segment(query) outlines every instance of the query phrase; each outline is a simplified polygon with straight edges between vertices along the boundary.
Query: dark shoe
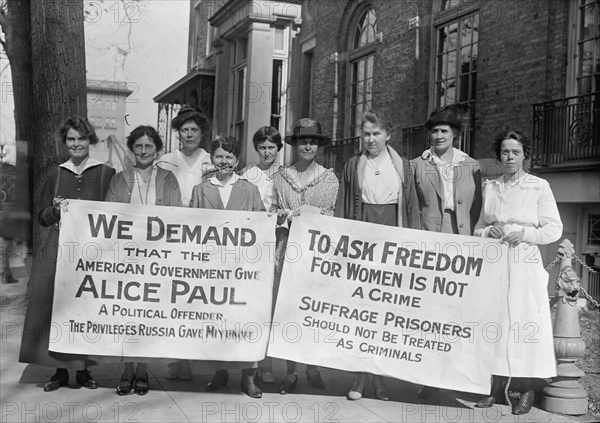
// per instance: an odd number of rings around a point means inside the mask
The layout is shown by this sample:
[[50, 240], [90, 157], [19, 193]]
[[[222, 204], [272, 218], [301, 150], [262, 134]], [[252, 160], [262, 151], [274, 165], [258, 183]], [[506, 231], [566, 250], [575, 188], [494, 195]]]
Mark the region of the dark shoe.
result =
[[491, 395], [480, 400], [475, 404], [475, 407], [480, 408], [488, 408], [492, 406], [496, 403], [497, 400], [495, 396]]
[[365, 387], [369, 384], [370, 375], [366, 373], [359, 374], [357, 380], [353, 384], [350, 390], [347, 395], [348, 400], [358, 400], [362, 398]]
[[372, 382], [375, 390], [375, 394], [377, 398], [383, 401], [387, 401], [389, 400], [383, 380], [383, 376], [374, 375], [372, 379]]
[[96, 382], [92, 377], [89, 371], [90, 370], [84, 369], [86, 370], [80, 370], [76, 372], [76, 381], [79, 385], [88, 389], [97, 389], [97, 386], [98, 387]]
[[418, 397], [423, 399], [430, 398], [439, 393], [439, 388], [427, 386], [423, 386], [419, 389], [418, 396]]
[[44, 386], [44, 391], [49, 392], [54, 391], [58, 389], [62, 386], [68, 386], [68, 372], [56, 372]]
[[135, 376], [130, 377], [132, 378], [127, 378], [124, 373], [122, 377], [116, 390], [116, 393], [120, 396], [127, 394], [129, 394], [134, 387], [135, 385], [136, 380]]
[[134, 390], [135, 394], [142, 396], [147, 394], [149, 390], [148, 375], [147, 377], [147, 373], [144, 378], [134, 378]]
[[313, 387], [321, 389], [324, 389], [324, 384], [319, 371], [316, 367], [307, 367], [306, 370], [306, 377], [307, 379]]
[[228, 371], [225, 369], [218, 369], [215, 373], [211, 381], [207, 385], [207, 391], [215, 391], [227, 385], [229, 377]]
[[535, 394], [533, 390], [529, 390], [521, 395], [519, 401], [512, 410], [512, 414], [517, 415], [521, 415], [528, 414], [532, 407], [535, 400]]
[[297, 375], [292, 373], [288, 373], [284, 378], [279, 390], [280, 394], [284, 395], [290, 393], [292, 393], [296, 385], [298, 380], [298, 376]]
[[255, 382], [255, 378], [256, 370], [254, 369], [242, 369], [241, 386], [241, 391], [247, 395], [252, 398], [262, 398], [262, 393], [261, 389], [257, 386]]
[[504, 391], [507, 380], [505, 377], [498, 376], [494, 375], [492, 379], [492, 383], [490, 396], [483, 398], [476, 403], [474, 407], [483, 408], [488, 408], [496, 404], [505, 404], [504, 395]]

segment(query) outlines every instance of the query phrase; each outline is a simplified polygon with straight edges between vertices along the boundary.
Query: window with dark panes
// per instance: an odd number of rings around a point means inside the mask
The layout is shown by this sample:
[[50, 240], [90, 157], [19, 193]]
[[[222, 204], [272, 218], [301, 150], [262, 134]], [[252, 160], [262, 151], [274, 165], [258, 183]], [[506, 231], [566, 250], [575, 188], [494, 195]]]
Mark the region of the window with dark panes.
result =
[[465, 103], [474, 105], [476, 98], [476, 86], [477, 70], [479, 14], [475, 12], [438, 27], [438, 37], [436, 69], [436, 94], [437, 106], [443, 106], [454, 103]]
[[375, 12], [372, 8], [368, 8], [362, 13], [357, 21], [350, 40], [351, 44], [349, 53], [350, 63], [349, 110], [349, 137], [359, 136], [361, 131], [360, 127], [362, 114], [367, 110], [371, 108], [372, 102], [373, 75], [374, 73], [374, 54], [375, 44], [377, 40], [377, 21]]
[[232, 65], [231, 70], [233, 78], [233, 87], [232, 118], [231, 124], [234, 136], [239, 140], [243, 138], [245, 115], [245, 106], [247, 83], [247, 38], [240, 38], [232, 41], [231, 58]]
[[273, 60], [272, 78], [271, 93], [271, 118], [270, 125], [275, 128], [279, 128], [280, 121], [281, 115], [281, 102], [283, 82], [283, 60]]
[[600, 90], [600, 0], [580, 0], [579, 9], [579, 29], [577, 45], [578, 53], [577, 80], [577, 88], [578, 94], [585, 94], [595, 92]]
[[[458, 147], [470, 155], [473, 147], [474, 131], [473, 123], [475, 116], [477, 94], [476, 90], [477, 82], [479, 37], [479, 11], [468, 7], [462, 7], [470, 3], [463, 0], [447, 0], [442, 2], [441, 17], [436, 24], [436, 34], [435, 88], [434, 107], [441, 107], [453, 104], [462, 105], [467, 112], [463, 119], [464, 128]], [[466, 13], [460, 13], [461, 9], [467, 9]], [[443, 13], [450, 10], [450, 14]]]

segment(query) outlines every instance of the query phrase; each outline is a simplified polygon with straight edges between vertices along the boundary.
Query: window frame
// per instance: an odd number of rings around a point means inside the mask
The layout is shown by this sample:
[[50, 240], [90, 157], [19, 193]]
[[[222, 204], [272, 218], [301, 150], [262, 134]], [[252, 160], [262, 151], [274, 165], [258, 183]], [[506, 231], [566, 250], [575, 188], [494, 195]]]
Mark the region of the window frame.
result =
[[[433, 34], [432, 35], [431, 62], [433, 65], [430, 81], [430, 85], [434, 88], [432, 91], [434, 93], [430, 100], [429, 110], [431, 111], [438, 107], [438, 90], [437, 86], [438, 80], [438, 58], [440, 55], [438, 50], [439, 44], [439, 36], [441, 28], [447, 26], [453, 22], [459, 23], [463, 19], [468, 16], [477, 14], [479, 15], [478, 24], [478, 29], [481, 22], [481, 13], [478, 2], [465, 2], [446, 10], [442, 10], [438, 11], [437, 16], [432, 27]], [[461, 73], [459, 67], [460, 49], [465, 47], [457, 41], [456, 51], [457, 53], [457, 71], [454, 76], [458, 83]], [[458, 85], [456, 85], [456, 92], [455, 99], [460, 90]], [[473, 101], [476, 105], [477, 99], [476, 94]], [[472, 42], [468, 44], [472, 47], [475, 43]], [[479, 50], [479, 39], [478, 37], [477, 45]], [[469, 74], [478, 73], [470, 71]], [[465, 102], [470, 103], [470, 98]], [[457, 103], [456, 99], [453, 103]]]
[[[363, 112], [372, 107], [374, 80], [378, 47], [380, 43], [380, 32], [377, 26], [377, 11], [373, 4], [367, 2], [355, 12], [355, 16], [350, 22], [348, 29], [348, 38], [346, 43], [348, 50], [346, 65], [346, 73], [345, 96], [346, 100], [344, 130], [344, 138], [360, 136], [360, 122], [354, 120], [358, 104], [362, 104]], [[371, 42], [362, 46], [354, 47], [357, 35], [357, 28], [360, 22], [367, 16], [371, 10], [375, 17], [375, 39]], [[353, 98], [354, 86], [360, 83], [353, 79], [355, 66], [365, 66], [364, 77], [360, 82], [365, 84], [363, 91], [366, 90], [367, 81], [371, 80], [371, 95], [370, 99], [365, 99], [360, 103], [354, 103]], [[367, 76], [368, 60], [372, 57], [372, 74]]]
[[[567, 67], [567, 74], [566, 95], [567, 97], [583, 95], [588, 93], [583, 92], [579, 92], [579, 85], [581, 62], [581, 50], [580, 50], [582, 27], [582, 15], [580, 14], [582, 9], [582, 2], [585, 1], [583, 7], [594, 3], [594, 1], [588, 0], [577, 0], [569, 3], [569, 28], [574, 28], [569, 33], [567, 45], [567, 56], [568, 60]], [[600, 45], [600, 30], [596, 37], [585, 40], [597, 39]], [[600, 86], [596, 86], [591, 92], [600, 92]], [[600, 12], [600, 2], [595, 0], [598, 9]], [[600, 60], [600, 52], [598, 50], [596, 60]], [[590, 76], [593, 84], [593, 79], [594, 71]], [[598, 16], [599, 22], [595, 22], [600, 25], [600, 18]]]
[[[248, 68], [248, 40], [247, 36], [231, 39], [230, 52], [231, 92], [230, 122], [229, 126], [230, 134], [241, 140], [243, 137], [245, 127], [246, 105]], [[245, 47], [245, 55], [243, 50]]]
[[[459, 1], [458, 4], [443, 11], [443, 0], [437, 1], [437, 8], [431, 29], [432, 33], [431, 38], [430, 61], [432, 65], [429, 81], [430, 90], [433, 94], [429, 96], [428, 105], [429, 114], [438, 107], [438, 89], [437, 85], [438, 79], [438, 60], [439, 32], [442, 28], [453, 22], [459, 22], [464, 18], [470, 15], [479, 14], [478, 25], [479, 29], [481, 25], [481, 6], [479, 1], [473, 0], [467, 0]], [[455, 100], [455, 104], [468, 104], [470, 108], [469, 114], [463, 121], [463, 131], [459, 143], [458, 148], [471, 155], [474, 147], [476, 111], [477, 105], [477, 91], [476, 91], [473, 100], [468, 99], [466, 102], [459, 103]], [[456, 50], [457, 52], [457, 72], [455, 77], [458, 82], [461, 76], [459, 65], [461, 45], [457, 42]], [[475, 73], [475, 91], [477, 88], [477, 70]], [[455, 98], [459, 95], [459, 87], [457, 84]], [[480, 40], [478, 35], [477, 45], [479, 51], [479, 44]], [[473, 45], [472, 41], [469, 45]]]

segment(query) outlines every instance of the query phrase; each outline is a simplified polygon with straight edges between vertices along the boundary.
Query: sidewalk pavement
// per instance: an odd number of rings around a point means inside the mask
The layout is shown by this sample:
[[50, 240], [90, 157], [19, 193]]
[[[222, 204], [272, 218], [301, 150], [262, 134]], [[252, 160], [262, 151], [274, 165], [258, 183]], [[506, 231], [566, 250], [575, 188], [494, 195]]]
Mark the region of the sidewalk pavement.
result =
[[376, 399], [371, 386], [360, 401], [348, 401], [345, 396], [354, 378], [352, 374], [332, 369], [320, 369], [326, 386], [323, 390], [312, 388], [305, 379], [303, 365], [299, 365], [299, 381], [294, 393], [283, 396], [278, 393], [278, 382], [284, 377], [285, 363], [281, 360], [273, 359], [277, 384], [259, 384], [263, 390], [263, 399], [252, 399], [241, 393], [239, 387], [240, 371], [231, 371], [228, 387], [218, 392], [207, 393], [205, 387], [211, 378], [214, 370], [200, 362], [193, 363], [193, 379], [189, 381], [166, 381], [168, 359], [148, 365], [150, 392], [144, 396], [135, 395], [117, 396], [115, 390], [123, 369], [122, 363], [103, 364], [89, 368], [99, 385], [97, 390], [79, 389], [75, 382], [74, 372], [70, 372], [70, 385], [53, 392], [43, 392], [43, 385], [53, 373], [54, 369], [19, 363], [18, 356], [26, 306], [24, 296], [29, 275], [22, 259], [18, 253], [11, 258], [11, 266], [20, 283], [0, 286], [0, 322], [1, 326], [0, 363], [0, 422], [315, 422], [551, 422], [594, 421], [587, 416], [577, 417], [554, 414], [535, 408], [526, 416], [513, 416], [508, 406], [496, 405], [488, 409], [479, 409], [472, 406], [481, 396], [459, 392], [442, 390], [438, 396], [427, 400], [420, 400], [417, 395], [419, 386], [402, 381], [387, 379], [386, 383], [391, 400], [386, 402]]

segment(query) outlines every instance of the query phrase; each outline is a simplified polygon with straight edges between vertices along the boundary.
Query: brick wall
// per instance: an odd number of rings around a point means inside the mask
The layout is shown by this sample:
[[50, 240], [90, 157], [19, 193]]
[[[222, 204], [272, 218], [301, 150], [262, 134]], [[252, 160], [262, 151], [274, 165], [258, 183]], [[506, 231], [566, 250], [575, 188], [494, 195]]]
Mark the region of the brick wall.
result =
[[477, 117], [478, 115], [475, 155], [482, 157], [489, 156], [489, 144], [495, 135], [506, 125], [521, 129], [530, 135], [532, 128], [532, 103], [543, 101], [564, 95], [566, 74], [566, 24], [567, 17], [566, 2], [554, 0], [521, 0], [503, 2], [481, 1], [480, 46], [480, 70], [478, 76]]
[[[206, 57], [206, 46], [208, 33], [207, 28], [210, 25], [208, 19], [222, 7], [228, 0], [204, 0], [197, 5], [198, 11], [195, 7], [195, 0], [190, 1], [190, 17], [189, 22], [190, 28], [188, 42], [188, 71], [195, 62], [200, 69], [215, 68], [214, 56]], [[198, 19], [195, 12], [198, 12], [200, 16]], [[196, 51], [193, 50], [196, 45]]]
[[[474, 155], [478, 158], [490, 156], [489, 145], [495, 134], [506, 125], [522, 129], [531, 135], [532, 103], [565, 96], [568, 24], [568, 0], [473, 0], [479, 7], [480, 22], [477, 85], [477, 117]], [[384, 37], [376, 49], [372, 107], [385, 110], [397, 127], [391, 144], [398, 146], [401, 141], [401, 127], [424, 124], [433, 103], [432, 64], [432, 40], [436, 35], [435, 22], [439, 17], [437, 0], [405, 1], [373, 0], [367, 4], [373, 5], [377, 16], [378, 29]], [[317, 41], [314, 53], [313, 116], [323, 121], [326, 131], [333, 133], [333, 100], [335, 85], [335, 66], [330, 60], [331, 54], [338, 51], [340, 62], [338, 80], [339, 94], [338, 139], [346, 135], [348, 48], [349, 26], [357, 9], [368, 3], [354, 0], [306, 0], [303, 5], [302, 35], [314, 33]], [[417, 29], [408, 29], [408, 19], [418, 15], [420, 20], [417, 50]], [[473, 2], [465, 2], [458, 7], [468, 8]]]

